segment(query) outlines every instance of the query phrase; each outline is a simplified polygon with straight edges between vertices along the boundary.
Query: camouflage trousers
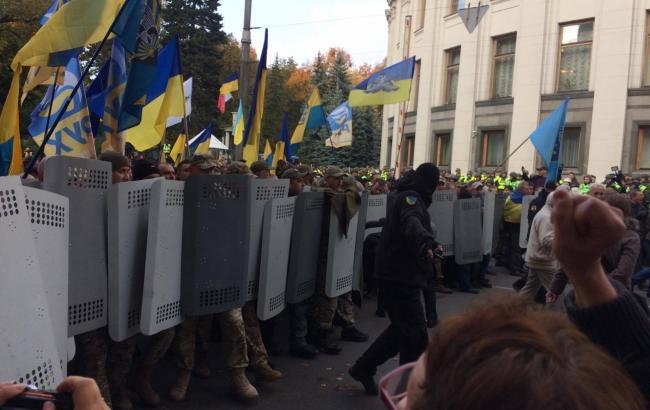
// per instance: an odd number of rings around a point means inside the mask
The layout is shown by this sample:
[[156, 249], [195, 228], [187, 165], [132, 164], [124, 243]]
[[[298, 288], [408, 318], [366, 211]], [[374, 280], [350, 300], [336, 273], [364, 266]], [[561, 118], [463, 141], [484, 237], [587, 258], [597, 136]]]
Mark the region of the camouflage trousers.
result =
[[321, 329], [331, 329], [333, 325], [333, 321], [337, 311], [338, 303], [338, 298], [336, 297], [332, 298], [326, 295], [325, 290], [326, 284], [325, 269], [319, 267], [316, 276], [315, 292], [313, 298], [313, 316], [316, 323]]
[[107, 373], [110, 389], [112, 394], [116, 394], [120, 388], [125, 383], [133, 362], [136, 345], [136, 335], [119, 342], [113, 341], [109, 341], [109, 351], [107, 363]]
[[248, 304], [243, 307], [230, 310], [213, 315], [208, 315], [192, 318], [187, 318], [182, 324], [177, 327], [174, 349], [177, 367], [190, 370], [194, 367], [195, 361], [203, 360], [207, 354], [210, 331], [213, 316], [218, 320], [221, 329], [222, 339], [222, 347], [227, 367], [233, 368], [245, 368], [251, 363], [255, 365], [268, 360], [268, 355], [262, 341], [259, 325], [255, 310], [254, 304]]
[[349, 292], [343, 295], [342, 295], [337, 298], [337, 309], [336, 313], [343, 321], [346, 326], [351, 326], [355, 324], [355, 319], [353, 303], [352, 298], [352, 292]]
[[149, 343], [141, 361], [140, 365], [144, 367], [153, 367], [162, 359], [168, 350], [175, 336], [175, 328], [169, 328], [152, 335], [149, 339]]
[[175, 329], [172, 348], [178, 369], [192, 370], [195, 365], [195, 360], [206, 360], [209, 344], [210, 335], [212, 326], [213, 315], [206, 315], [195, 317], [188, 317], [180, 324]]
[[107, 367], [108, 349], [109, 341], [107, 327], [103, 327], [75, 336], [76, 348], [76, 356], [78, 356], [81, 366], [79, 372], [81, 376], [93, 378], [97, 383], [103, 398], [109, 407], [111, 407], [111, 396], [107, 373]]

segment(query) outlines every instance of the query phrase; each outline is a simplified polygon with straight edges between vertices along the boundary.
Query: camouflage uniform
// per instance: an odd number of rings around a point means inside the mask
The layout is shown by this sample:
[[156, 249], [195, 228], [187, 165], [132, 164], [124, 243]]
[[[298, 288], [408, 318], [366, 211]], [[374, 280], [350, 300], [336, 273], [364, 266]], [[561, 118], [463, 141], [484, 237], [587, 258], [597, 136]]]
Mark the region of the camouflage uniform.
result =
[[176, 327], [175, 334], [173, 341], [173, 350], [176, 363], [178, 368], [186, 370], [193, 370], [196, 360], [205, 360], [207, 356], [207, 352], [209, 345], [209, 337], [211, 330], [211, 326], [213, 315], [205, 315], [196, 317], [186, 317], [184, 321]]
[[146, 350], [142, 358], [141, 365], [144, 366], [154, 366], [162, 359], [169, 348], [175, 336], [175, 330], [173, 327], [159, 332], [151, 336]]
[[79, 357], [81, 365], [80, 375], [92, 378], [97, 382], [102, 396], [109, 407], [111, 407], [111, 397], [109, 384], [106, 369], [108, 353], [108, 335], [106, 327], [103, 327], [75, 336], [76, 346], [76, 355]]
[[345, 326], [351, 326], [355, 324], [355, 320], [353, 303], [352, 298], [352, 292], [349, 292], [343, 295], [342, 295], [337, 298], [337, 313], [343, 321]]
[[125, 383], [130, 370], [134, 355], [136, 346], [136, 336], [133, 336], [121, 342], [111, 341], [109, 343], [109, 351], [107, 363], [107, 375], [110, 388], [113, 395], [117, 394], [119, 387], [125, 384]]
[[259, 322], [256, 311], [256, 306], [254, 302], [247, 302], [242, 308], [242, 315], [244, 324], [247, 350], [250, 362], [254, 368], [261, 364], [268, 362], [268, 354], [262, 339]]

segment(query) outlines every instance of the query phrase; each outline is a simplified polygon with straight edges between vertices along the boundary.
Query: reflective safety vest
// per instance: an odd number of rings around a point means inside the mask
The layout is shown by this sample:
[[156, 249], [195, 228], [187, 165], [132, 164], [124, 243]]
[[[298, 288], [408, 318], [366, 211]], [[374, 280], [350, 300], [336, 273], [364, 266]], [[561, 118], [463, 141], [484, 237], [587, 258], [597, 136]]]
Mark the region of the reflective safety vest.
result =
[[588, 194], [589, 188], [590, 188], [590, 184], [584, 184], [584, 183], [579, 186], [579, 190], [580, 194], [584, 195]]

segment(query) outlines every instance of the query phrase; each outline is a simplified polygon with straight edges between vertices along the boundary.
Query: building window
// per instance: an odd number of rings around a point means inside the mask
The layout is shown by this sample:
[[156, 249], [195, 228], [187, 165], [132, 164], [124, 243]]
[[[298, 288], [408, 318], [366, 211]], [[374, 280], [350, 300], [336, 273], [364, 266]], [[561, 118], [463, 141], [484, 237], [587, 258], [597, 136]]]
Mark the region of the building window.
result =
[[435, 134], [434, 151], [434, 160], [437, 166], [449, 167], [451, 160], [451, 134]]
[[403, 170], [406, 167], [411, 168], [413, 167], [414, 157], [415, 135], [406, 135], [403, 142], [404, 146], [401, 147], [401, 160], [402, 158], [401, 164]]
[[588, 21], [584, 22], [566, 24], [561, 26], [560, 35], [560, 52], [557, 89], [559, 91], [587, 90], [589, 85], [589, 77], [594, 21]]
[[417, 19], [417, 23], [416, 30], [422, 29], [424, 26], [425, 17], [426, 5], [426, 0], [419, 0], [418, 2]]
[[581, 139], [582, 127], [565, 127], [562, 138], [562, 151], [560, 157], [560, 162], [564, 169], [575, 168], [579, 168], [580, 164], [580, 157]]
[[638, 130], [636, 161], [635, 168], [638, 170], [650, 170], [650, 126], [640, 126]]
[[492, 88], [493, 98], [504, 97], [508, 97], [512, 95], [512, 87], [515, 58], [516, 34], [515, 34], [494, 39], [493, 83]]
[[459, 73], [460, 53], [461, 47], [457, 47], [446, 51], [447, 61], [445, 96], [445, 104], [452, 104], [456, 102], [456, 94], [457, 92]]
[[387, 143], [386, 163], [386, 164], [390, 169], [392, 166], [392, 162], [391, 164], [392, 158], [393, 141], [392, 137], [389, 137]]
[[506, 145], [505, 130], [492, 130], [483, 132], [482, 142], [480, 164], [481, 167], [495, 167], [501, 164], [505, 156]]
[[643, 87], [650, 87], [650, 11], [646, 14], [645, 33], [645, 58], [643, 61]]

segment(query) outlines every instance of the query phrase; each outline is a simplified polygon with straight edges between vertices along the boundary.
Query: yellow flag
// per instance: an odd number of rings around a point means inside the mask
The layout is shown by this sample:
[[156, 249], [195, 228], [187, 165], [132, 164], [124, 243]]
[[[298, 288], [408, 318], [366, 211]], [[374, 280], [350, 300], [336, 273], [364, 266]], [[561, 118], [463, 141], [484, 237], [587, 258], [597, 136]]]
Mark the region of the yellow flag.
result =
[[263, 159], [266, 161], [273, 152], [268, 139], [266, 139], [265, 148], [263, 154]]
[[272, 163], [271, 168], [275, 169], [279, 160], [285, 160], [286, 162], [285, 153], [285, 143], [282, 141], [276, 141], [275, 148], [275, 150]]
[[32, 38], [18, 51], [11, 64], [12, 70], [17, 71], [20, 66], [50, 66], [51, 53], [70, 50], [101, 41], [117, 14], [124, 0], [74, 0], [63, 5], [60, 10], [56, 12], [46, 24], [40, 28]]
[[14, 73], [11, 84], [0, 118], [0, 176], [7, 175], [17, 175], [23, 173], [22, 155], [22, 151], [19, 128], [19, 114], [18, 105], [20, 82], [20, 66]]
[[170, 156], [174, 162], [174, 166], [177, 167], [184, 158], [185, 154], [185, 149], [187, 138], [185, 134], [181, 133], [177, 138], [170, 152]]
[[244, 127], [243, 110], [243, 106], [241, 100], [240, 100], [237, 114], [235, 122], [233, 126], [233, 142], [235, 145], [239, 145], [243, 142]]
[[265, 29], [264, 41], [257, 70], [255, 83], [253, 89], [253, 97], [251, 103], [251, 107], [244, 131], [244, 145], [243, 157], [247, 164], [251, 164], [258, 160], [261, 125], [263, 115], [265, 94], [267, 74], [267, 69], [266, 65], [267, 61], [268, 31], [269, 30]]

